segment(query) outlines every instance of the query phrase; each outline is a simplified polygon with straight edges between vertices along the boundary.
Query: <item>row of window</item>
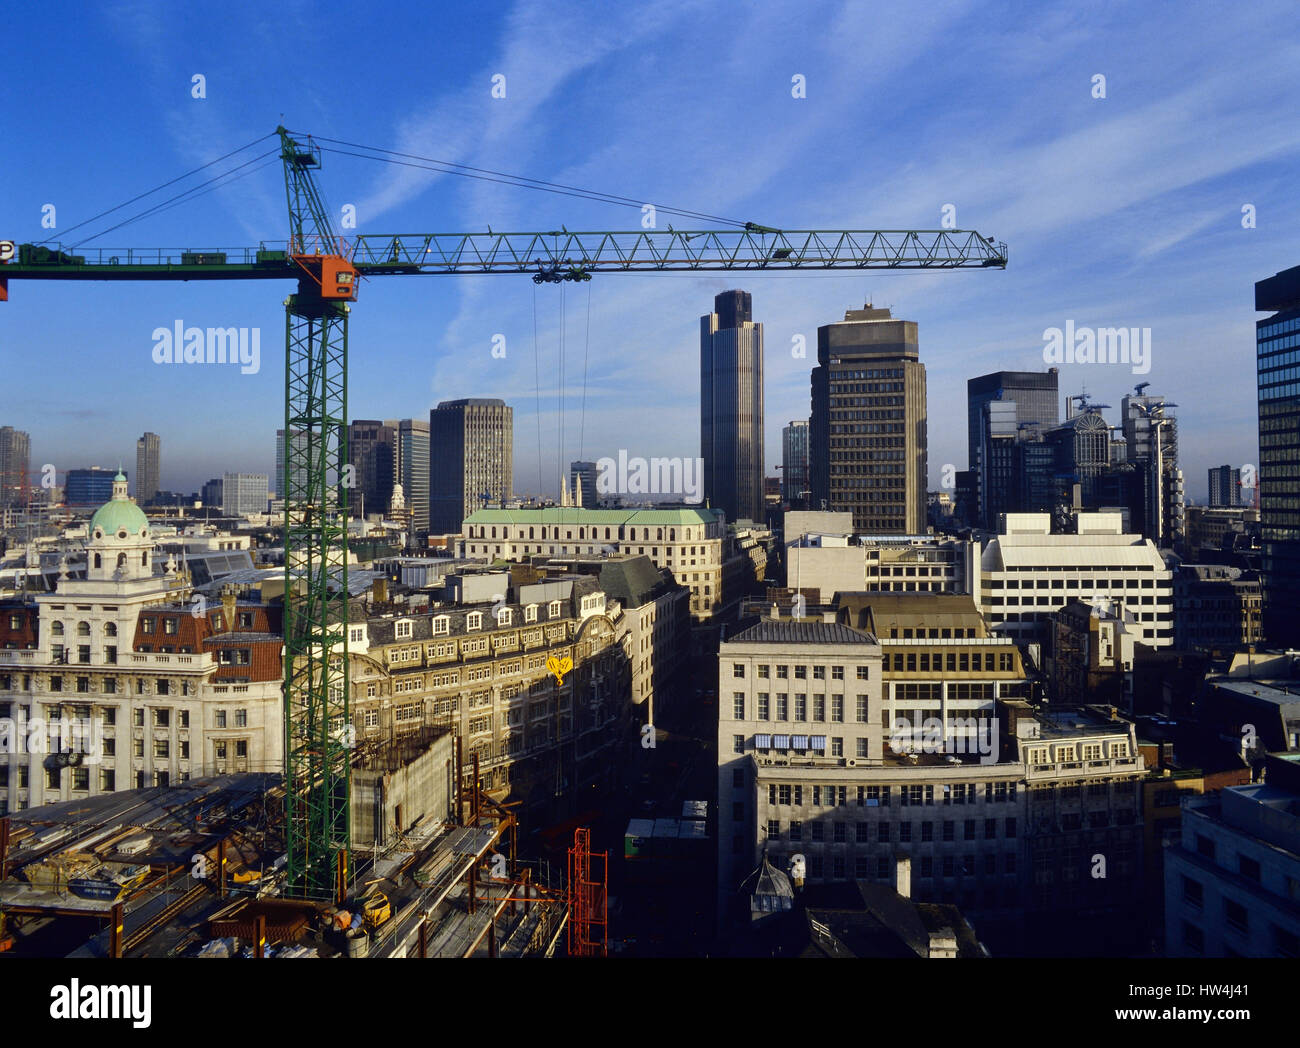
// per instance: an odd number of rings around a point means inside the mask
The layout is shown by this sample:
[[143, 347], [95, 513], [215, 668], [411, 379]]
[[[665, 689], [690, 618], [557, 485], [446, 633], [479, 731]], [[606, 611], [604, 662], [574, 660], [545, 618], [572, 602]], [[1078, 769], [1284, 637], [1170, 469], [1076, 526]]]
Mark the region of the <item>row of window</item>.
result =
[[[771, 665], [760, 664], [755, 667], [756, 677], [761, 680], [770, 678]], [[808, 679], [808, 665], [794, 665], [794, 679], [801, 680]], [[746, 663], [733, 663], [733, 679], [743, 679], [746, 675]], [[812, 670], [812, 680], [826, 680], [826, 667], [813, 665]], [[859, 680], [868, 680], [870, 667], [866, 665], [857, 665], [855, 677]], [[776, 679], [789, 679], [789, 665], [776, 665]], [[844, 666], [831, 666], [831, 680], [844, 680]]]
[[[448, 635], [450, 631], [450, 616], [443, 615], [432, 618], [432, 635]], [[400, 640], [412, 639], [413, 634], [413, 622], [409, 620], [400, 620], [395, 625], [395, 639]], [[483, 612], [474, 611], [466, 614], [466, 631], [473, 631], [483, 629]], [[496, 610], [495, 615], [498, 627], [513, 625], [513, 609], [504, 607]], [[539, 605], [531, 604], [524, 607], [524, 622], [537, 622]], [[556, 600], [548, 603], [548, 619], [558, 619], [561, 615], [561, 601]], [[361, 640], [361, 635], [353, 635], [352, 640], [357, 641]]]
[[[779, 692], [775, 697], [775, 717], [770, 693], [760, 691], [756, 696], [755, 720], [765, 720], [804, 722], [809, 720], [808, 697], [804, 694], [794, 694], [793, 717], [789, 716], [790, 712], [789, 695]], [[844, 695], [831, 695], [830, 700], [830, 721], [835, 722], [844, 722]], [[826, 721], [826, 696], [815, 693], [812, 697], [812, 721]], [[746, 720], [747, 699], [743, 692], [734, 692], [733, 697], [733, 717], [738, 720]], [[857, 721], [864, 724], [868, 718], [868, 696], [859, 694], [856, 698]]]
[[[991, 840], [999, 839], [999, 820], [994, 817], [982, 820], [966, 819], [959, 827], [955, 819], [940, 822], [926, 821], [915, 824], [911, 822], [856, 822], [853, 843], [922, 843]], [[793, 843], [806, 840], [810, 843], [849, 843], [849, 823], [836, 821], [830, 824], [832, 832], [830, 842], [826, 838], [826, 823], [822, 821], [807, 822], [808, 835], [804, 834], [804, 820], [791, 820], [786, 825], [785, 838]], [[1014, 840], [1017, 835], [1017, 818], [1007, 817], [1001, 821], [1003, 839]], [[782, 821], [770, 818], [767, 822], [767, 839], [774, 840], [782, 837]], [[733, 821], [743, 821], [743, 812], [733, 811]], [[919, 824], [919, 836], [914, 828]]]
[[[944, 805], [976, 804], [979, 791], [976, 782], [959, 784], [899, 785], [895, 794], [893, 786], [855, 786], [857, 806], [862, 807], [890, 807], [892, 797], [897, 797], [901, 806], [915, 806], [934, 805], [936, 794]], [[802, 806], [806, 796], [814, 806], [836, 807], [849, 805], [849, 787], [794, 784], [768, 784], [768, 804]], [[983, 791], [985, 803], [1014, 803], [1017, 795], [1016, 781], [985, 782]], [[733, 769], [733, 787], [743, 788], [745, 784], [745, 770]]]

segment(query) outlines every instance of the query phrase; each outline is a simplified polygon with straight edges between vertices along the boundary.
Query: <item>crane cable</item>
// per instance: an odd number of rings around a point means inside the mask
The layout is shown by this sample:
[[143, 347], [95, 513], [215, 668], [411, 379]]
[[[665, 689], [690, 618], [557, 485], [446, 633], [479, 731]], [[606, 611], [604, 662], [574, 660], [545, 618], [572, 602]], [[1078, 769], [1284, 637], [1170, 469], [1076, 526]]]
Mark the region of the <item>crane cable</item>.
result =
[[[90, 217], [63, 230], [65, 234], [95, 221], [172, 185], [257, 145], [266, 139], [274, 136], [274, 132], [262, 136], [209, 162], [171, 179], [143, 193], [137, 195], [117, 205]], [[52, 241], [46, 240], [37, 243], [48, 243]]]

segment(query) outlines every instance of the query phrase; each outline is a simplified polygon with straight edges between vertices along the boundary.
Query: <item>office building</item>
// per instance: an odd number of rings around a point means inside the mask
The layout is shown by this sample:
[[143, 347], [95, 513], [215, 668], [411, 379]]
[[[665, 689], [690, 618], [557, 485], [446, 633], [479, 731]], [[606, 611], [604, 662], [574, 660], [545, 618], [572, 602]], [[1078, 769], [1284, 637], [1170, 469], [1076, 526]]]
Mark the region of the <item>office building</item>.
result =
[[1174, 957], [1257, 957], [1297, 959], [1300, 955], [1300, 756], [1295, 754], [1269, 754], [1265, 759], [1265, 781], [1231, 787], [1183, 800], [1180, 841], [1165, 851], [1165, 954]]
[[138, 504], [145, 505], [152, 501], [158, 493], [160, 482], [160, 438], [157, 434], [146, 432], [136, 441], [136, 468], [135, 497]]
[[[1171, 548], [1182, 540], [1184, 533], [1184, 483], [1178, 457], [1177, 421], [1166, 409], [1177, 406], [1167, 402], [1163, 396], [1150, 396], [1140, 393], [1124, 396], [1121, 405], [1122, 427], [1126, 450], [1125, 462], [1133, 467], [1138, 479], [1130, 506], [1133, 530], [1150, 538], [1162, 548]], [[1148, 383], [1142, 383], [1137, 388], [1141, 391]]]
[[81, 469], [69, 470], [66, 477], [65, 494], [65, 504], [71, 507], [89, 507], [102, 505], [113, 498], [115, 471], [98, 466]]
[[484, 506], [505, 504], [513, 495], [513, 409], [502, 400], [474, 398], [443, 401], [429, 413], [429, 529], [432, 534], [460, 533], [465, 518]]
[[701, 317], [701, 455], [704, 465], [703, 493], [709, 507], [724, 511], [728, 520], [764, 521], [764, 431], [763, 326], [753, 320], [751, 294], [735, 289], [715, 296], [714, 312]]
[[355, 420], [349, 424], [348, 441], [348, 461], [354, 468], [349, 513], [360, 520], [368, 514], [387, 514], [393, 493], [395, 432], [391, 427], [377, 420]]
[[204, 483], [201, 490], [201, 501], [205, 507], [220, 507], [222, 503], [222, 489], [223, 483], [221, 478], [213, 478]]
[[793, 420], [782, 431], [783, 455], [782, 498], [786, 503], [799, 504], [810, 494], [808, 469], [809, 443], [809, 430], [807, 420]]
[[1078, 513], [1073, 534], [1053, 534], [1049, 514], [1007, 514], [1003, 530], [983, 543], [977, 570], [969, 572], [970, 591], [992, 628], [1022, 643], [1050, 644], [1053, 618], [1071, 599], [1121, 605], [1135, 638], [1155, 648], [1173, 645], [1174, 627], [1172, 576], [1154, 543], [1140, 535], [1123, 533], [1120, 513]]
[[1183, 564], [1174, 575], [1175, 647], [1181, 650], [1202, 650], [1214, 653], [1230, 653], [1242, 647], [1261, 643], [1261, 587], [1257, 573], [1230, 566], [1214, 564]]
[[222, 515], [240, 517], [252, 514], [263, 514], [267, 512], [269, 497], [267, 474], [237, 473], [225, 473], [222, 479]]
[[1208, 468], [1208, 505], [1213, 508], [1237, 508], [1245, 505], [1242, 498], [1240, 469], [1227, 464], [1221, 466]]
[[0, 508], [26, 505], [30, 492], [30, 434], [8, 426], [0, 427]]
[[1255, 311], [1273, 314], [1256, 323], [1260, 461], [1258, 476], [1263, 547], [1264, 633], [1269, 644], [1293, 646], [1300, 644], [1300, 494], [1296, 481], [1300, 474], [1300, 384], [1294, 373], [1300, 330], [1300, 265], [1255, 284]]
[[464, 536], [458, 544], [458, 556], [522, 562], [536, 554], [548, 557], [597, 556], [607, 552], [647, 556], [656, 568], [670, 568], [678, 582], [690, 588], [690, 612], [694, 623], [729, 617], [754, 577], [753, 560], [738, 548], [719, 509], [630, 510], [592, 510], [555, 507], [517, 510], [481, 509], [464, 519]]
[[982, 411], [987, 404], [1002, 400], [1014, 404], [1013, 428], [1044, 432], [1059, 424], [1059, 404], [1058, 369], [1054, 367], [1044, 372], [1001, 371], [969, 379], [967, 383], [968, 417], [968, 464], [971, 469], [976, 469], [982, 429]]
[[1078, 506], [1093, 510], [1101, 507], [1102, 478], [1111, 467], [1114, 452], [1110, 426], [1102, 414], [1103, 405], [1090, 405], [1085, 401], [1077, 412], [1071, 411], [1064, 423], [1044, 434], [1044, 440], [1053, 450], [1053, 465], [1056, 499], [1067, 505], [1075, 505], [1071, 489], [1078, 485]]
[[598, 507], [597, 479], [598, 470], [596, 462], [584, 461], [575, 461], [570, 463], [569, 490], [573, 505], [587, 509], [594, 509]]
[[818, 365], [812, 372], [812, 415], [810, 419], [810, 474], [813, 504], [825, 509], [852, 511], [855, 531], [877, 534], [922, 534], [926, 526], [927, 449], [926, 372], [919, 360], [917, 322], [894, 319], [888, 309], [874, 309], [869, 303], [861, 310], [846, 311], [845, 320], [818, 328]]
[[429, 422], [421, 419], [386, 420], [385, 425], [393, 431], [393, 468], [394, 482], [401, 484], [411, 531], [417, 539], [429, 533]]

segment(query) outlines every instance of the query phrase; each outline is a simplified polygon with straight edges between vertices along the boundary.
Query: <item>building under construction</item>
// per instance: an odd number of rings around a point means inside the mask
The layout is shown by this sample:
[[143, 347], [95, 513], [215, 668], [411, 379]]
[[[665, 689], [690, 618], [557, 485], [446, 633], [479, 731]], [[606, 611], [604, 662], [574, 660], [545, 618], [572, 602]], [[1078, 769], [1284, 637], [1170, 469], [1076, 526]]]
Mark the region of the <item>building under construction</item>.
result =
[[283, 781], [279, 775], [248, 773], [193, 780], [184, 784], [125, 791], [25, 810], [0, 819], [0, 949], [21, 956], [134, 957], [195, 956], [545, 957], [568, 952], [571, 901], [584, 914], [578, 954], [604, 953], [603, 876], [596, 880], [585, 838], [572, 851], [569, 865], [583, 874], [572, 898], [563, 869], [543, 862], [522, 862], [516, 855], [518, 828], [514, 815], [480, 788], [476, 760], [459, 776], [460, 748], [451, 732], [434, 729], [356, 754], [353, 766], [353, 853], [338, 904], [287, 898], [284, 871]]

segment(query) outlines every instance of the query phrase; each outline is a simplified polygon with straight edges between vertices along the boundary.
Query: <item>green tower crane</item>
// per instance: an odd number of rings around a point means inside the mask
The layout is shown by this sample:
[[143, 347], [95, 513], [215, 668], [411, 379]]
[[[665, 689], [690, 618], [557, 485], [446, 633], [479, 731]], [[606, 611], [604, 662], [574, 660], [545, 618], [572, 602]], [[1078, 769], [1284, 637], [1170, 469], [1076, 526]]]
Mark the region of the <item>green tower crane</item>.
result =
[[815, 270], [1006, 268], [1006, 245], [967, 230], [780, 230], [750, 222], [735, 230], [471, 233], [335, 236], [315, 181], [322, 153], [312, 139], [278, 128], [289, 215], [289, 239], [283, 249], [274, 245], [230, 251], [149, 249], [73, 251], [56, 246], [0, 241], [0, 302], [8, 300], [8, 280], [178, 280], [297, 279], [297, 291], [286, 299], [284, 480], [285, 484], [284, 722], [287, 862], [286, 893], [303, 898], [340, 899], [344, 896], [350, 851], [350, 745], [356, 734], [350, 722], [348, 673], [347, 480], [347, 362], [349, 312], [361, 278], [409, 274], [531, 274], [536, 283], [589, 280], [594, 273], [689, 271], [793, 272]]

